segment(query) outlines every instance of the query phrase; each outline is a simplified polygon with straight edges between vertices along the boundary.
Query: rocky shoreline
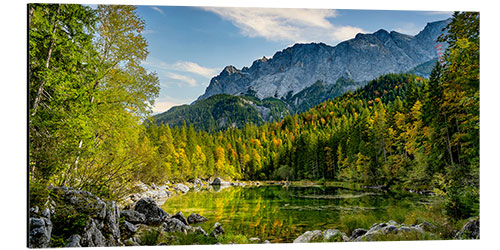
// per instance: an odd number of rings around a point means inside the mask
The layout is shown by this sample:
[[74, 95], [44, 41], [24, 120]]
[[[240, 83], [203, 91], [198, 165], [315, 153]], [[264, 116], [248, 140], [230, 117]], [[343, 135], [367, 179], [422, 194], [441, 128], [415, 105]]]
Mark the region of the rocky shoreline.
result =
[[[165, 184], [160, 186], [138, 183], [138, 192], [130, 195], [121, 205], [114, 201], [106, 201], [88, 192], [65, 187], [50, 187], [50, 195], [48, 201], [41, 208], [37, 207], [30, 208], [29, 229], [29, 248], [66, 247], [132, 246], [168, 244], [180, 237], [191, 237], [201, 239], [206, 244], [219, 243], [220, 237], [226, 233], [221, 224], [216, 221], [209, 234], [197, 224], [207, 221], [202, 215], [193, 213], [186, 217], [180, 212], [169, 214], [160, 207], [170, 197], [187, 193], [191, 189], [199, 190], [206, 189], [212, 189], [216, 191], [226, 187], [252, 185], [259, 186], [262, 182], [229, 182], [216, 177], [212, 180], [203, 180], [197, 179], [190, 183]], [[368, 229], [360, 228], [353, 230], [350, 236], [336, 229], [332, 229], [308, 231], [297, 237], [293, 242], [297, 243], [320, 242], [348, 242], [401, 239], [431, 239], [436, 232], [436, 226], [426, 222], [416, 225], [403, 225], [391, 220], [384, 223], [376, 223]], [[468, 221], [460, 231], [456, 233], [455, 239], [479, 239], [479, 218], [473, 218]], [[270, 243], [255, 237], [247, 239], [244, 243]], [[274, 182], [270, 185], [283, 185], [283, 182]], [[147, 240], [154, 236], [159, 242]]]
[[[390, 221], [383, 223], [374, 223], [369, 229], [359, 228], [352, 231], [351, 236], [347, 236], [347, 234], [335, 229], [307, 231], [295, 239], [293, 243], [329, 242], [349, 242], [372, 241], [376, 241], [390, 239], [404, 240], [427, 239], [433, 239], [433, 235], [436, 233], [437, 227], [430, 223], [425, 221], [417, 225], [409, 225], [399, 224], [391, 219]], [[480, 225], [479, 218], [472, 218], [466, 223], [460, 231], [455, 234], [455, 239], [480, 239], [479, 223]]]

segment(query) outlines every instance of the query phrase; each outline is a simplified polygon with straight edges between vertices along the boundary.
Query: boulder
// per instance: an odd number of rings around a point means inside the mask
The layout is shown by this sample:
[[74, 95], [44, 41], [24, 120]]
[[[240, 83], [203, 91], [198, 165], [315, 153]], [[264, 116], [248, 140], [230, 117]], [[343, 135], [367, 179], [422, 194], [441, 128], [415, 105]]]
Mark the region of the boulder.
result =
[[98, 224], [95, 219], [90, 219], [87, 223], [86, 227], [84, 228], [80, 242], [82, 247], [102, 247], [107, 246], [106, 241], [106, 239], [100, 230], [99, 231]]
[[354, 241], [358, 238], [366, 234], [367, 232], [367, 230], [362, 228], [358, 228], [358, 229], [353, 230], [351, 236], [349, 240], [352, 241]]
[[183, 213], [179, 211], [180, 212], [178, 212], [170, 218], [175, 218], [179, 220], [187, 226], [188, 224], [189, 226], [188, 220], [184, 217]]
[[216, 222], [213, 227], [213, 229], [211, 233], [212, 236], [217, 237], [225, 233], [225, 232], [220, 223], [218, 222]]
[[394, 225], [389, 225], [383, 228], [383, 232], [387, 234], [388, 233], [397, 233], [398, 231], [398, 227]]
[[260, 243], [261, 241], [261, 239], [257, 237], [253, 237], [248, 239], [250, 243]]
[[192, 227], [190, 230], [191, 232], [203, 235], [204, 236], [208, 236], [208, 235], [202, 228], [198, 226], [199, 227]]
[[208, 219], [196, 213], [192, 213], [188, 216], [187, 220], [189, 224], [194, 224], [204, 222], [208, 220]]
[[184, 232], [186, 235], [189, 228], [182, 222], [179, 220], [175, 218], [169, 218], [165, 220], [165, 221], [162, 225], [162, 230], [165, 232]]
[[475, 218], [477, 219], [470, 219], [462, 228], [456, 235], [457, 240], [458, 239], [480, 239], [480, 222], [479, 218]]
[[103, 221], [105, 226], [104, 231], [105, 233], [109, 235], [108, 240], [107, 238], [108, 244], [108, 245], [112, 246], [116, 246], [121, 245], [120, 238], [119, 220], [120, 216], [120, 211], [115, 201], [112, 201], [107, 203], [106, 209], [106, 213], [105, 217]]
[[126, 240], [125, 239], [124, 244], [126, 246], [140, 246], [136, 241], [134, 238], [130, 238]]
[[151, 198], [141, 198], [135, 205], [135, 211], [136, 211], [145, 215], [146, 220], [146, 224], [151, 225], [161, 225], [161, 224], [168, 215], [164, 210], [159, 207], [155, 201]]
[[133, 224], [144, 224], [146, 223], [146, 219], [145, 215], [139, 212], [132, 210], [124, 210], [120, 211], [120, 217], [124, 218], [127, 221]]
[[138, 228], [133, 224], [127, 221], [124, 221], [121, 226], [121, 234], [126, 237], [128, 237], [133, 235], [137, 232]]
[[294, 240], [293, 243], [308, 243], [314, 241], [321, 241], [323, 238], [322, 231], [320, 230], [316, 230], [312, 231], [307, 231]]
[[227, 182], [223, 180], [219, 177], [215, 178], [211, 184], [212, 185], [217, 185], [215, 186], [224, 185], [229, 185], [229, 182]]
[[326, 241], [347, 241], [348, 239], [348, 237], [343, 233], [336, 229], [329, 229], [324, 231], [323, 232], [323, 240]]
[[29, 220], [29, 248], [45, 248], [49, 247], [52, 230], [52, 225], [51, 221], [47, 218], [42, 217], [40, 218], [31, 217]]
[[70, 237], [67, 241], [66, 247], [81, 247], [80, 243], [81, 239], [81, 236], [76, 234], [71, 236]]
[[184, 193], [187, 193], [189, 191], [189, 187], [183, 184], [179, 184], [181, 183], [175, 185], [175, 189], [180, 191]]
[[203, 186], [203, 184], [201, 180], [202, 179], [196, 178], [194, 181], [194, 186], [198, 186], [199, 187]]
[[[51, 187], [52, 195], [57, 197], [49, 201], [49, 205], [40, 213], [52, 216], [54, 221], [59, 221], [63, 220], [68, 216], [73, 214], [83, 219], [86, 217], [86, 222], [84, 228], [81, 228], [80, 241], [80, 245], [84, 247], [105, 246], [117, 246], [121, 245], [119, 224], [120, 212], [118, 205], [113, 201], [105, 201], [89, 192], [65, 187]], [[60, 237], [65, 235], [56, 235]]]

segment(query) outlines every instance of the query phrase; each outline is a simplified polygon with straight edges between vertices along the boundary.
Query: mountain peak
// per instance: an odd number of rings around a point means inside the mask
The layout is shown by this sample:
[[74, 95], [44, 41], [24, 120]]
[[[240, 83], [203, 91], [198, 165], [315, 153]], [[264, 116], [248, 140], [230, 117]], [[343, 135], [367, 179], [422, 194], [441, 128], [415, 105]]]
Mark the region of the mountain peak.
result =
[[[424, 29], [416, 36], [407, 35], [393, 31], [389, 32], [382, 28], [371, 34], [359, 33], [352, 39], [340, 43], [336, 46], [330, 46], [323, 43], [297, 43], [274, 54], [272, 58], [263, 57], [254, 61], [250, 67], [244, 67], [241, 71], [232, 66], [226, 67], [220, 75], [212, 79], [204, 94], [198, 98], [203, 99], [215, 94], [224, 93], [234, 95], [246, 94], [249, 89], [253, 89], [257, 97], [262, 99], [268, 97], [285, 98], [291, 93], [296, 94], [318, 81], [322, 81], [325, 86], [335, 84], [338, 79], [347, 76], [356, 83], [362, 83], [375, 78], [383, 74], [405, 72], [418, 65], [437, 57], [434, 47], [437, 39], [450, 20], [439, 21], [428, 23]], [[347, 85], [343, 91], [349, 90]]]

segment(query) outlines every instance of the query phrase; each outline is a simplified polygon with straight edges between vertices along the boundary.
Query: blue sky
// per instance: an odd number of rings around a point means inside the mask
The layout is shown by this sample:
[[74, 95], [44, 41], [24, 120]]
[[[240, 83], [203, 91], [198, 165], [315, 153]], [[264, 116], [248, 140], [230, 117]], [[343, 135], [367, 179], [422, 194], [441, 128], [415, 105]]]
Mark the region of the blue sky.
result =
[[452, 12], [414, 11], [346, 10], [319, 9], [235, 8], [157, 6], [138, 6], [138, 14], [145, 19], [146, 23], [144, 34], [148, 42], [150, 54], [143, 64], [148, 70], [158, 72], [161, 90], [153, 109], [154, 113], [163, 112], [176, 105], [189, 104], [204, 92], [212, 77], [217, 75], [225, 66], [232, 65], [240, 69], [245, 66], [250, 66], [253, 61], [264, 56], [271, 57], [276, 52], [297, 43], [314, 42], [323, 42], [330, 45], [335, 45], [342, 41], [353, 38], [357, 33], [371, 33], [381, 29], [392, 30], [411, 35], [416, 35], [429, 22], [445, 19], [451, 16]]

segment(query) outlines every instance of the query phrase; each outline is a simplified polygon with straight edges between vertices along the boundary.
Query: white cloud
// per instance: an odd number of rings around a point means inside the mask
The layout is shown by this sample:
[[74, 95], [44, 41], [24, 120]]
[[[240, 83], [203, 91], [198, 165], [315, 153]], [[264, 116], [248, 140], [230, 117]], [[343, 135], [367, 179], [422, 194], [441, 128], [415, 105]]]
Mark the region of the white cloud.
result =
[[204, 67], [199, 65], [199, 64], [192, 62], [184, 61], [180, 61], [172, 65], [174, 69], [180, 71], [189, 72], [203, 76], [207, 78], [210, 78], [217, 74], [217, 69]]
[[157, 7], [154, 6], [150, 8], [152, 8], [152, 9], [158, 12], [163, 15], [164, 15], [164, 11]]
[[415, 35], [423, 29], [423, 28], [424, 27], [418, 26], [414, 23], [401, 23], [398, 28], [395, 29], [397, 32], [409, 35]]
[[[170, 72], [164, 72], [164, 74], [160, 75], [160, 77], [163, 75], [167, 77], [172, 79], [181, 81], [188, 84], [188, 85], [192, 86], [196, 86], [197, 84], [196, 80], [192, 78], [188, 77], [184, 75], [182, 75]], [[182, 84], [177, 84], [180, 85]]]
[[168, 78], [176, 80], [178, 81], [173, 83], [181, 87], [183, 84], [187, 84], [190, 86], [199, 86], [198, 82], [192, 77], [188, 76], [189, 74], [193, 75], [198, 75], [203, 77], [209, 79], [217, 74], [218, 70], [219, 69], [213, 68], [204, 67], [194, 62], [186, 61], [178, 61], [172, 64], [163, 61], [155, 58], [150, 57], [142, 64], [149, 69], [157, 72], [161, 81], [161, 85], [167, 86], [171, 85], [173, 82], [165, 79]]
[[190, 101], [186, 99], [179, 99], [168, 96], [164, 96], [166, 97], [156, 99], [152, 111], [153, 109], [153, 114], [155, 114], [164, 112], [168, 110], [172, 107], [190, 103]]
[[249, 37], [263, 37], [269, 40], [275, 41], [298, 42], [337, 42], [355, 37], [355, 34], [364, 32], [361, 28], [346, 26], [333, 25], [327, 18], [333, 18], [337, 16], [336, 10], [316, 9], [299, 9], [245, 8], [224, 8], [204, 7], [203, 9], [217, 14], [223, 18], [232, 22], [235, 26], [239, 28], [242, 34]]

